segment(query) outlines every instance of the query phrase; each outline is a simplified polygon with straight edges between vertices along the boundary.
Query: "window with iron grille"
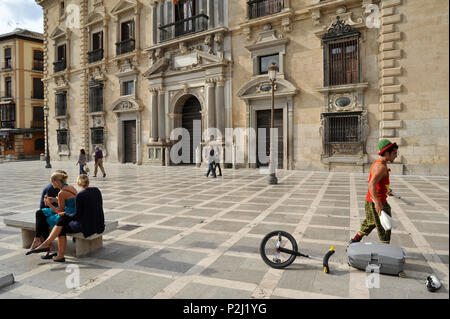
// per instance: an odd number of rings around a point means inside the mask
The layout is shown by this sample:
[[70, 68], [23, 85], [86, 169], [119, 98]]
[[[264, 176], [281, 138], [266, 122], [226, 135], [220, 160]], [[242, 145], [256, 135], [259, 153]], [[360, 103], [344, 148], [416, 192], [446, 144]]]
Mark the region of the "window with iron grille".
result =
[[57, 130], [57, 141], [58, 145], [67, 145], [67, 136], [68, 132], [67, 129], [61, 129]]
[[56, 108], [56, 116], [64, 116], [66, 115], [67, 107], [66, 95], [66, 91], [60, 91], [62, 92], [57, 92], [55, 93], [56, 97], [55, 102], [56, 100], [55, 110]]
[[330, 28], [322, 39], [324, 51], [324, 85], [327, 86], [344, 85], [358, 83], [360, 82], [360, 48], [359, 44], [360, 32], [354, 29], [350, 26], [346, 24], [337, 17], [337, 22]]
[[89, 112], [102, 112], [103, 110], [103, 86], [101, 85], [98, 85], [94, 86], [90, 86], [89, 91]]
[[14, 128], [15, 126], [15, 104], [2, 104], [4, 105], [0, 105], [0, 128]]
[[252, 19], [261, 17], [281, 12], [284, 7], [284, 0], [251, 0], [247, 2], [249, 19]]
[[342, 144], [361, 143], [361, 112], [344, 112], [342, 113], [322, 113], [322, 117], [323, 117], [325, 121], [324, 125], [325, 133], [324, 140], [325, 144]]
[[104, 132], [103, 127], [98, 127], [94, 128], [91, 128], [91, 143], [94, 145], [103, 144], [104, 136]]

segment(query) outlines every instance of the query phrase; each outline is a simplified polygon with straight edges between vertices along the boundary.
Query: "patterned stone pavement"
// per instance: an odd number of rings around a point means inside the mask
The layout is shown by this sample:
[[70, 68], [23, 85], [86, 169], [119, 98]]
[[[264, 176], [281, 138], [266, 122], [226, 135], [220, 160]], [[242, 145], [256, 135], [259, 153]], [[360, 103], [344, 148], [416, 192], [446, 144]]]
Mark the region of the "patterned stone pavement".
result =
[[[256, 169], [223, 170], [225, 176], [214, 179], [203, 176], [206, 170], [192, 167], [162, 167], [123, 165], [106, 163], [107, 178], [92, 178], [92, 185], [99, 187], [103, 194], [106, 219], [119, 220], [119, 229], [104, 236], [104, 248], [84, 258], [78, 259], [70, 256], [74, 246], [69, 240], [67, 263], [62, 265], [42, 260], [37, 255], [25, 256], [22, 248], [20, 230], [6, 226], [1, 222], [4, 216], [25, 212], [33, 214], [37, 208], [42, 188], [48, 181], [51, 171], [44, 168], [44, 162], [7, 162], [0, 164], [0, 175], [3, 181], [0, 185], [0, 271], [14, 273], [16, 283], [0, 290], [0, 299], [15, 298], [448, 298], [449, 254], [449, 177], [391, 176], [391, 188], [417, 203], [413, 208], [391, 197], [390, 201], [397, 227], [393, 232], [392, 243], [407, 249], [406, 278], [381, 275], [378, 288], [367, 288], [367, 273], [349, 267], [346, 262], [345, 251], [348, 241], [358, 229], [364, 216], [364, 199], [367, 189], [367, 174], [296, 171], [278, 170], [279, 185], [268, 185], [266, 176]], [[336, 254], [330, 260], [331, 274], [323, 274], [320, 262], [298, 258], [292, 265], [282, 270], [273, 269], [264, 264], [258, 253], [259, 244], [264, 234], [276, 229], [283, 229], [293, 234], [299, 244], [300, 250], [321, 257], [332, 245], [336, 245]], [[52, 162], [53, 169], [64, 169], [70, 174], [69, 183], [75, 184], [78, 169], [73, 162]], [[425, 276], [434, 272], [444, 285], [437, 293], [429, 293], [425, 286]], [[67, 285], [69, 275], [75, 274], [65, 271], [75, 265], [79, 268], [80, 287], [74, 288]], [[378, 241], [376, 230], [365, 240]]]

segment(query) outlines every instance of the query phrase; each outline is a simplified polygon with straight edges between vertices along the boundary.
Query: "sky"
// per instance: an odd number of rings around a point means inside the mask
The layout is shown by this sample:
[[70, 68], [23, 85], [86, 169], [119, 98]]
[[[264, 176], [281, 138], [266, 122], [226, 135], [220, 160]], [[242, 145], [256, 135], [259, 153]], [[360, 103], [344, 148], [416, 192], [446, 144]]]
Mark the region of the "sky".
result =
[[17, 28], [27, 29], [33, 31], [43, 33], [43, 15], [42, 8], [36, 4], [35, 0], [0, 0], [0, 34], [2, 34], [10, 32]]

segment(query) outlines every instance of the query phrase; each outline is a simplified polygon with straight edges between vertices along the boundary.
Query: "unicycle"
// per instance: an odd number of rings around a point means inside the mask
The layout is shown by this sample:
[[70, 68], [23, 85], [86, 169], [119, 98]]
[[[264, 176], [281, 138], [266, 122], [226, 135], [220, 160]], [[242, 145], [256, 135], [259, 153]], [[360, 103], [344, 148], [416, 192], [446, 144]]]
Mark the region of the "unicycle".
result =
[[269, 233], [264, 237], [260, 245], [260, 254], [264, 262], [271, 267], [278, 269], [281, 269], [286, 267], [293, 263], [297, 257], [303, 257], [323, 262], [323, 270], [325, 273], [329, 273], [328, 259], [336, 252], [334, 246], [332, 246], [323, 258], [316, 257], [304, 254], [298, 251], [297, 243], [293, 236], [287, 232], [281, 230], [277, 230]]

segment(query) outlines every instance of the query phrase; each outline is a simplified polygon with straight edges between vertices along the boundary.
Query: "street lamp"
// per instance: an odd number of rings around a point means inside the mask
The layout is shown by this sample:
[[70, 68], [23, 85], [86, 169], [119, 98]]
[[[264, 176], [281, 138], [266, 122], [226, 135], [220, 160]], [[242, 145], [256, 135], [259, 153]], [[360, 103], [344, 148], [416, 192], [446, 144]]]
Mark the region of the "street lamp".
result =
[[46, 163], [45, 168], [52, 168], [51, 164], [50, 163], [49, 144], [48, 135], [48, 123], [49, 109], [47, 105], [45, 105], [43, 110], [44, 112], [45, 121], [46, 125], [45, 132], [46, 130]]
[[277, 73], [279, 69], [273, 61], [272, 65], [268, 67], [268, 73], [269, 79], [271, 83], [272, 97], [271, 113], [270, 136], [270, 143], [269, 166], [269, 184], [276, 185], [278, 181], [275, 173], [274, 158], [275, 153], [273, 147], [274, 139], [273, 135], [274, 127], [274, 97], [275, 85]]

